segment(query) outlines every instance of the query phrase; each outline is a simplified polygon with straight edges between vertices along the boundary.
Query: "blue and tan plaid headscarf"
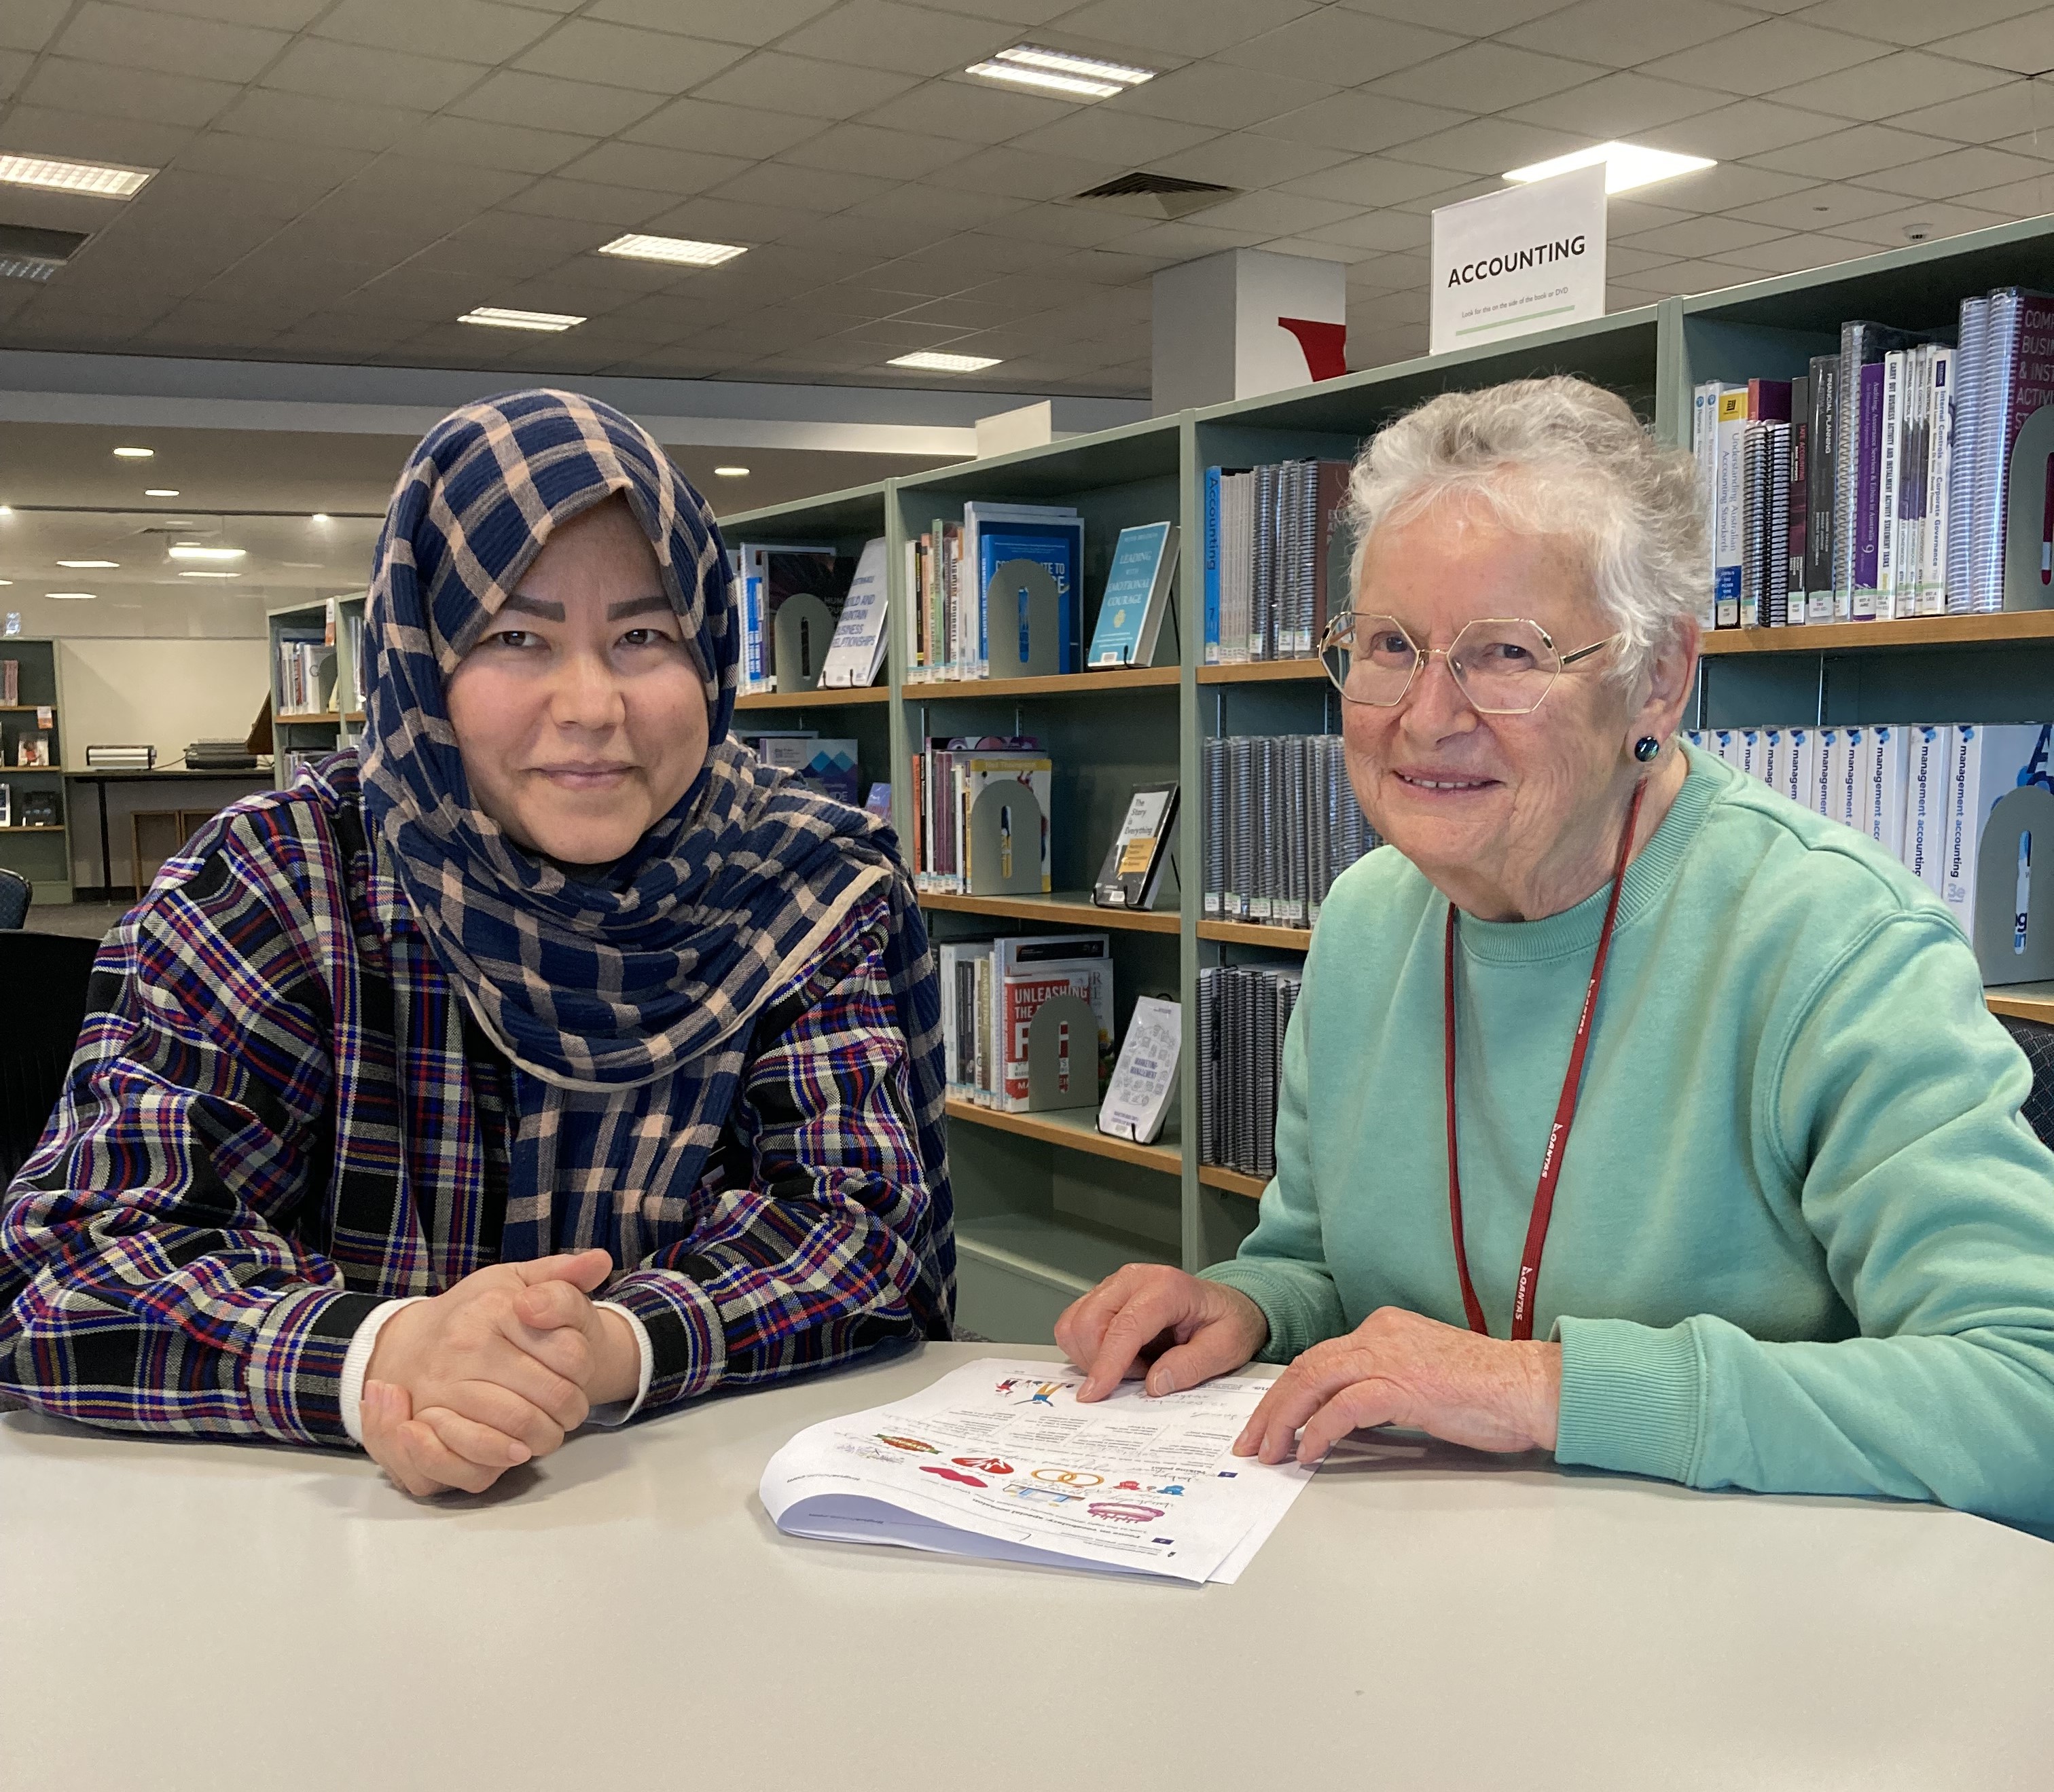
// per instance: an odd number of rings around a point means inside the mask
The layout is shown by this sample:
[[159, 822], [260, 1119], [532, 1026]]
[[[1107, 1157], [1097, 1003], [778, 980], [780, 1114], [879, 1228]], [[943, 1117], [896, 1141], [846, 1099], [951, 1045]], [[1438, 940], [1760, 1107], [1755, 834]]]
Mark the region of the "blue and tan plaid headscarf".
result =
[[[421, 442], [399, 478], [376, 551], [364, 636], [371, 664], [361, 777], [368, 828], [446, 971], [514, 1067], [517, 1114], [502, 1255], [526, 1259], [574, 1244], [605, 1244], [624, 1267], [689, 1221], [690, 1197], [737, 1098], [754, 1015], [820, 959], [860, 900], [883, 889], [892, 914], [887, 965], [909, 1053], [907, 1092], [930, 1182], [942, 1274], [952, 1283], [938, 1003], [925, 931], [890, 829], [876, 817], [805, 792], [729, 737], [738, 665], [730, 575], [711, 514], [648, 432], [612, 407], [570, 392], [533, 389], [478, 402], [451, 414]], [[687, 796], [600, 880], [578, 879], [514, 843], [474, 800], [446, 708], [445, 680], [510, 595], [553, 529], [618, 493], [646, 533], [706, 687], [712, 748]]]

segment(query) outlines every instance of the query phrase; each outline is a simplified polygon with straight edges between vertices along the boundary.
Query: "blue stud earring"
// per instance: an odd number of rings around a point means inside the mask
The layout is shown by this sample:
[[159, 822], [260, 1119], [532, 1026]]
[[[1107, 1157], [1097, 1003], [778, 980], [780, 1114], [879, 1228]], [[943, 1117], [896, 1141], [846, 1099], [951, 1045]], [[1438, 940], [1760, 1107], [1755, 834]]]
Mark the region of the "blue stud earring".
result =
[[1653, 736], [1643, 736], [1636, 741], [1633, 751], [1636, 760], [1644, 764], [1651, 761], [1658, 756], [1661, 750], [1661, 742]]

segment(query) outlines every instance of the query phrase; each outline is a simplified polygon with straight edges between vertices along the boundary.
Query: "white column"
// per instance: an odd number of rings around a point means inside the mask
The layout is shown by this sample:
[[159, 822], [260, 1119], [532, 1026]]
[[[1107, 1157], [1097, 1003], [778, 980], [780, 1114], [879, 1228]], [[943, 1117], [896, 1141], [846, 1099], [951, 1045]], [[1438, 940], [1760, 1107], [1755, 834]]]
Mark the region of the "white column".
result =
[[[1246, 249], [1231, 250], [1162, 271], [1154, 277], [1151, 408], [1156, 415], [1264, 394], [1310, 383], [1316, 375], [1338, 371], [1338, 344], [1332, 330], [1346, 324], [1346, 269], [1340, 262]], [[1326, 328], [1294, 332], [1281, 320]], [[1301, 337], [1313, 337], [1312, 360]]]

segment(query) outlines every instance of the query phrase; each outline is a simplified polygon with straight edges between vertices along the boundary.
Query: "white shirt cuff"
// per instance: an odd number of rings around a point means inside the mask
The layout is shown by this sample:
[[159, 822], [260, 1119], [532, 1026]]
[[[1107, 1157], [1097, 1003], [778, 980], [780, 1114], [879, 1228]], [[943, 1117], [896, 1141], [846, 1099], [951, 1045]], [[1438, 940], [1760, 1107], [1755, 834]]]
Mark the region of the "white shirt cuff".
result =
[[339, 1401], [342, 1421], [351, 1442], [362, 1447], [361, 1403], [364, 1383], [379, 1332], [386, 1322], [403, 1307], [423, 1297], [406, 1297], [388, 1300], [372, 1310], [353, 1334], [344, 1360], [340, 1378]]
[[632, 1311], [621, 1303], [612, 1302], [594, 1303], [596, 1308], [619, 1314], [630, 1324], [637, 1341], [639, 1358], [639, 1385], [632, 1401], [616, 1402], [591, 1409], [588, 1422], [605, 1427], [617, 1427], [632, 1420], [646, 1399], [652, 1378], [653, 1350], [645, 1325]]

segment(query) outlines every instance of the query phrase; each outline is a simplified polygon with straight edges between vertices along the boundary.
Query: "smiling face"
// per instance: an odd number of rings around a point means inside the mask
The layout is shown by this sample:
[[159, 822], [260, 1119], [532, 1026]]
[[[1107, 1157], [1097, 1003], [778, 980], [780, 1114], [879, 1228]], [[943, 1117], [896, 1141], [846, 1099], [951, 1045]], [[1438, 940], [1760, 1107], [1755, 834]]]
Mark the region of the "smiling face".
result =
[[[1387, 709], [1345, 701], [1343, 721], [1351, 781], [1370, 822], [1460, 908], [1487, 919], [1533, 918], [1573, 906], [1605, 882], [1632, 786], [1647, 771], [1632, 756], [1633, 741], [1646, 733], [1666, 743], [1675, 729], [1694, 655], [1686, 642], [1629, 690], [1617, 682], [1613, 647], [1564, 669], [1537, 709], [1517, 716], [1478, 713], [1454, 682], [1443, 657], [1428, 658], [1401, 703]], [[1465, 623], [1480, 617], [1524, 617], [1538, 623], [1564, 654], [1606, 639], [1615, 626], [1599, 607], [1586, 573], [1560, 539], [1512, 533], [1482, 504], [1442, 501], [1405, 521], [1378, 527], [1367, 546], [1356, 610], [1394, 615], [1423, 647], [1446, 650]], [[1667, 747], [1651, 779], [1670, 797], [1685, 772], [1679, 753]], [[1666, 801], [1644, 811], [1644, 835]]]
[[485, 635], [460, 662], [447, 683], [447, 709], [475, 801], [518, 845], [570, 867], [602, 866], [621, 857], [685, 795], [706, 759], [710, 722], [704, 682], [664, 588], [653, 549], [621, 498], [598, 505], [553, 532]]

